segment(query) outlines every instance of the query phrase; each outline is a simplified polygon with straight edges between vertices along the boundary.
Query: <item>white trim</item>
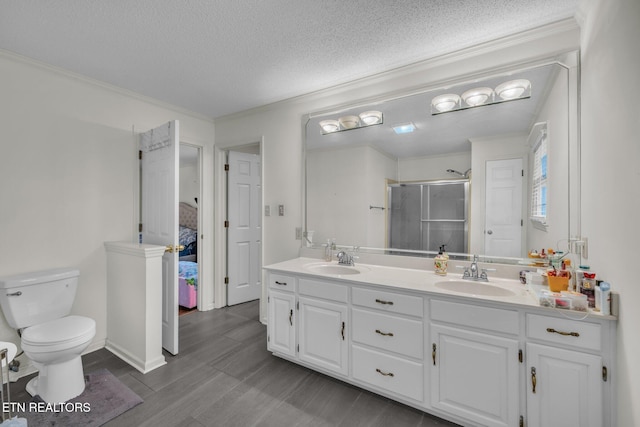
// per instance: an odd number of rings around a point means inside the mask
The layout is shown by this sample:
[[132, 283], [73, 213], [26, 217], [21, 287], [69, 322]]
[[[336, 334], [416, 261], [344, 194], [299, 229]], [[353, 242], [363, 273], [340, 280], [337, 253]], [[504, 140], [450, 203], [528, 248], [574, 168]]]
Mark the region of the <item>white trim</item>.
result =
[[106, 349], [142, 373], [145, 374], [166, 364], [167, 363], [165, 359], [162, 355], [153, 360], [147, 361], [143, 361], [131, 353], [119, 346], [107, 340], [104, 346]]
[[5, 57], [11, 60], [36, 67], [71, 79], [76, 80], [128, 97], [172, 111], [189, 116], [196, 119], [213, 122], [212, 118], [193, 111], [182, 108], [173, 104], [167, 103], [154, 98], [95, 79], [46, 63], [11, 52], [6, 50], [0, 49], [0, 57]]

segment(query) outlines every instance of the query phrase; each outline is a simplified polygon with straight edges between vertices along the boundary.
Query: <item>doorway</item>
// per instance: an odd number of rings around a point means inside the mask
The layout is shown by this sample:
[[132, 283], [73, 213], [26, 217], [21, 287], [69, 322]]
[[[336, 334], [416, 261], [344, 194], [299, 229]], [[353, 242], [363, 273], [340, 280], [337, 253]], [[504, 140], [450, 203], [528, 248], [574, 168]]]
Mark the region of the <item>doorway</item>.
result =
[[178, 270], [178, 293], [179, 315], [183, 315], [199, 309], [198, 302], [199, 287], [202, 267], [198, 250], [202, 231], [200, 205], [202, 198], [201, 148], [181, 141], [179, 151], [179, 218], [178, 222], [179, 228], [179, 242], [181, 249], [179, 253]]

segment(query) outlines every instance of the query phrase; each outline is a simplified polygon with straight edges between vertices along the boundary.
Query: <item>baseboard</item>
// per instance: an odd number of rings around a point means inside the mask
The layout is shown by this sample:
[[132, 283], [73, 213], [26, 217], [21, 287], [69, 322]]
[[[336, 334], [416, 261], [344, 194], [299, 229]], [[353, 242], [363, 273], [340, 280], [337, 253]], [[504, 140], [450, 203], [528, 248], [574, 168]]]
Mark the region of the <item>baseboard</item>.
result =
[[153, 360], [147, 361], [143, 361], [139, 358], [121, 347], [107, 340], [104, 347], [109, 351], [142, 373], [145, 374], [157, 368], [166, 364], [166, 360], [162, 355]]

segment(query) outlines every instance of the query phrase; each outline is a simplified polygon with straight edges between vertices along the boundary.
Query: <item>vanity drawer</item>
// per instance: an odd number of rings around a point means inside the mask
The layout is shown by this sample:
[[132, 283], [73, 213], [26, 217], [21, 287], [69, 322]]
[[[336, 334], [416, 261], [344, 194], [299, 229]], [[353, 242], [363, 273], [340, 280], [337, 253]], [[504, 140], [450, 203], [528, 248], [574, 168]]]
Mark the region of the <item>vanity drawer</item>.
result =
[[526, 314], [527, 328], [527, 337], [552, 343], [569, 345], [578, 348], [597, 351], [601, 350], [601, 325], [597, 323], [593, 323], [586, 321], [575, 320], [544, 316], [542, 315]]
[[353, 341], [411, 357], [421, 359], [423, 354], [423, 322], [375, 312], [353, 308], [352, 311], [352, 339]]
[[402, 396], [410, 398], [421, 402], [423, 398], [423, 365], [397, 357], [377, 352], [354, 345], [352, 348], [352, 368], [353, 378], [363, 382]]
[[270, 273], [268, 281], [270, 288], [275, 289], [282, 291], [286, 291], [291, 292], [295, 291], [296, 279], [295, 277], [291, 276]]
[[515, 335], [519, 334], [519, 316], [517, 311], [511, 310], [499, 309], [475, 305], [458, 303], [433, 299], [435, 300], [431, 300], [430, 311], [432, 320], [440, 321], [465, 326], [485, 329], [490, 331]]
[[340, 302], [346, 303], [348, 298], [348, 289], [346, 286], [330, 282], [318, 280], [306, 279], [299, 279], [298, 286], [298, 291], [300, 295], [315, 297]]
[[390, 292], [381, 291], [379, 290], [354, 287], [352, 290], [352, 302], [355, 305], [377, 309], [387, 312], [409, 315], [419, 317], [423, 317], [423, 301], [422, 297], [413, 296]]

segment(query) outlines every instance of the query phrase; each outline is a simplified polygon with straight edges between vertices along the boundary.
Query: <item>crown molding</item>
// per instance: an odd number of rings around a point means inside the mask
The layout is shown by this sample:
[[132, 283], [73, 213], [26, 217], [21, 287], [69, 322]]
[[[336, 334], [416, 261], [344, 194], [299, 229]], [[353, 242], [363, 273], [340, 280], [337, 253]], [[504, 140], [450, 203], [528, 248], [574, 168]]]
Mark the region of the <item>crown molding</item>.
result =
[[201, 114], [148, 96], [95, 79], [40, 61], [6, 50], [0, 48], [0, 58], [5, 58], [9, 60], [33, 67], [93, 86], [127, 97], [134, 99], [138, 101], [154, 105], [187, 116], [204, 121], [213, 122], [213, 118]]
[[[407, 65], [298, 96], [216, 118], [215, 121], [232, 120], [266, 111], [289, 106], [316, 102], [358, 91], [372, 93], [371, 95], [353, 98], [364, 104], [388, 98], [389, 93], [398, 92], [398, 87], [403, 80], [410, 80], [409, 76], [426, 75], [436, 69], [503, 52], [516, 51], [520, 46], [535, 45], [537, 49], [529, 49], [518, 55], [511, 55], [511, 59], [503, 58], [499, 66], [503, 68], [508, 66], [539, 61], [557, 56], [570, 51], [580, 49], [580, 28], [575, 18], [569, 18], [553, 23], [507, 36], [449, 53], [444, 54]], [[402, 91], [413, 91], [426, 85], [444, 85], [452, 78], [431, 80], [425, 78], [417, 84], [402, 87]], [[376, 92], [375, 88], [394, 81], [392, 91]], [[325, 108], [336, 109], [335, 102]], [[475, 72], [482, 71], [484, 67], [480, 66]], [[345, 109], [353, 104], [344, 104]]]

